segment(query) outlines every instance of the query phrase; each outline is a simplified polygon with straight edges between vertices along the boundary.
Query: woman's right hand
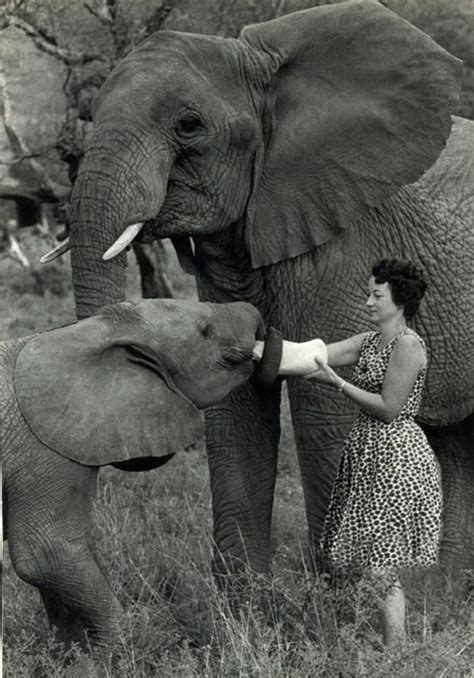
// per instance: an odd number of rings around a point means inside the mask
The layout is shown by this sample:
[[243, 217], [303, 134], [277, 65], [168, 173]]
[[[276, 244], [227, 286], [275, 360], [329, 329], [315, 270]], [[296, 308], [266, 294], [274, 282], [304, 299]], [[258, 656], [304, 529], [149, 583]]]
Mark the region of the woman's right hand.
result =
[[327, 383], [335, 385], [339, 388], [341, 379], [336, 373], [328, 364], [328, 363], [315, 356], [314, 361], [317, 369], [309, 374], [304, 376], [305, 379], [308, 379], [318, 381], [322, 383]]
[[325, 369], [327, 365], [324, 361], [319, 359], [314, 355], [315, 370], [303, 376], [304, 379], [319, 381], [323, 383], [329, 383], [330, 379]]

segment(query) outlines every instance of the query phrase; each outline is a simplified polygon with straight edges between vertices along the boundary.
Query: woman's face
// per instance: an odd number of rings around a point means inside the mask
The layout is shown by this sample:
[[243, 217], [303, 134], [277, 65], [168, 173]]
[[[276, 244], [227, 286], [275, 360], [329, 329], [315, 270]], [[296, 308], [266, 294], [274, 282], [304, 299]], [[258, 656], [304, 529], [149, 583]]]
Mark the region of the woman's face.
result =
[[393, 300], [391, 289], [389, 283], [376, 283], [374, 276], [370, 276], [368, 286], [369, 294], [366, 303], [368, 309], [372, 320], [377, 326], [403, 317], [403, 307], [396, 305]]

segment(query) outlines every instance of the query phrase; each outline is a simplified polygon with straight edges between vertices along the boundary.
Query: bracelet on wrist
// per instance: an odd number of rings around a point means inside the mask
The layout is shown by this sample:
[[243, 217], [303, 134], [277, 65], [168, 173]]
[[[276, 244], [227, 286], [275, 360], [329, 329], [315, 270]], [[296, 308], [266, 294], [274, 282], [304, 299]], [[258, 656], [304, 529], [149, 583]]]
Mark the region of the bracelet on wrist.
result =
[[345, 385], [346, 387], [346, 382], [345, 380], [341, 380], [340, 385], [339, 383], [338, 389], [339, 393], [343, 393], [344, 389]]

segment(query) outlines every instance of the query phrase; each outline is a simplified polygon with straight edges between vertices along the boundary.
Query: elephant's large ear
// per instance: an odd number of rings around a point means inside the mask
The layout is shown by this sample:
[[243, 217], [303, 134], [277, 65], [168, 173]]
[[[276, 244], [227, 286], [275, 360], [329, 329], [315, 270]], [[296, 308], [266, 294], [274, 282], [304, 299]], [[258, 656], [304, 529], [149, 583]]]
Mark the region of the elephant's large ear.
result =
[[248, 208], [247, 241], [254, 267], [266, 265], [304, 253], [332, 238], [403, 185], [414, 182], [433, 164], [443, 148], [451, 127], [450, 114], [457, 99], [461, 64], [426, 35], [378, 3], [370, 0], [329, 5], [302, 11], [243, 29], [240, 39], [262, 54], [274, 73], [268, 92], [274, 96], [272, 129], [260, 171]]
[[203, 434], [202, 418], [194, 405], [176, 390], [158, 356], [145, 346], [133, 342], [129, 336], [140, 336], [137, 330], [129, 331], [121, 324], [117, 325], [111, 317], [103, 315], [81, 321], [76, 324], [43, 333], [31, 339], [23, 348], [17, 358], [15, 370], [15, 386], [18, 403], [27, 422], [34, 434], [47, 446], [60, 454], [84, 465], [101, 465], [141, 458], [162, 457], [178, 451], [197, 441]]

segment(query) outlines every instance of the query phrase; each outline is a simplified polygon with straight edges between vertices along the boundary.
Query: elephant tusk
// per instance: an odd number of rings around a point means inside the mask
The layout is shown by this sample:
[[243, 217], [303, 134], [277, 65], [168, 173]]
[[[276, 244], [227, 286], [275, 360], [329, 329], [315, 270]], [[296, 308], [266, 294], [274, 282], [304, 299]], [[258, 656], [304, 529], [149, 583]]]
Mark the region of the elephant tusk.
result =
[[115, 257], [123, 251], [135, 238], [143, 227], [144, 223], [142, 221], [128, 226], [111, 246], [103, 255], [103, 260], [109, 260]]
[[252, 360], [256, 362], [260, 362], [262, 360], [263, 354], [265, 347], [265, 342], [261, 341], [257, 341], [252, 352]]
[[70, 248], [70, 239], [68, 235], [64, 240], [59, 243], [50, 251], [41, 257], [40, 260], [41, 263], [46, 263], [50, 262], [66, 253]]

